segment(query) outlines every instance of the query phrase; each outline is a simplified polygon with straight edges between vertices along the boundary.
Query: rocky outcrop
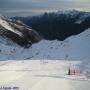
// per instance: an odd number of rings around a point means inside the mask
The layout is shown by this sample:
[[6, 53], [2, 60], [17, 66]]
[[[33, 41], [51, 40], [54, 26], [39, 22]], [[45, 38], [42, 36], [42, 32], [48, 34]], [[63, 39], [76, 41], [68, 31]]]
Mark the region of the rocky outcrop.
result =
[[16, 43], [20, 45], [20, 46], [29, 47], [34, 43], [35, 43], [41, 40], [41, 36], [34, 30], [30, 27], [21, 22], [21, 21], [12, 19], [8, 19], [5, 17], [0, 17], [0, 35], [2, 36], [6, 36], [6, 37], [11, 39], [12, 40]]

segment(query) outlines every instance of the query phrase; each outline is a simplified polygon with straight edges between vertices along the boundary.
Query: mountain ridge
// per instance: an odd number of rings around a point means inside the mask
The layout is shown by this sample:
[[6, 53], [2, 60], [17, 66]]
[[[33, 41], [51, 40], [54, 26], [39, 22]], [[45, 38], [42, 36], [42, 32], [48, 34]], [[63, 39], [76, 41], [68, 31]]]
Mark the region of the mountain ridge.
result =
[[22, 46], [24, 46], [29, 47], [27, 46], [32, 45], [32, 43], [38, 42], [40, 39], [40, 35], [30, 27], [21, 22], [22, 21], [9, 19], [8, 18], [1, 16], [0, 19], [0, 35], [2, 36], [6, 36], [6, 37], [11, 39], [12, 40], [16, 43]]
[[48, 13], [46, 12], [43, 14], [37, 16], [27, 17], [22, 18], [24, 17], [19, 18], [21, 17], [14, 17], [14, 19], [19, 20], [19, 19], [25, 23], [27, 25], [33, 28], [41, 35], [42, 35], [43, 38], [47, 40], [57, 40], [55, 39], [62, 41], [69, 37], [69, 36], [76, 35], [82, 32], [90, 27], [90, 12], [86, 12], [74, 10], [69, 10], [65, 11], [61, 11]]

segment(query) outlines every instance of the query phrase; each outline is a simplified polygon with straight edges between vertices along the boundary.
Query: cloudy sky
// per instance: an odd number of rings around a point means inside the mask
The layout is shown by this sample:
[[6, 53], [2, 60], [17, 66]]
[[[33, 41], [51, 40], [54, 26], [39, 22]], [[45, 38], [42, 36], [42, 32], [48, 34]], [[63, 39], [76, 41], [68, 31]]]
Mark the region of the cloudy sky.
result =
[[0, 0], [0, 14], [2, 14], [8, 16], [28, 16], [37, 15], [46, 11], [49, 12], [53, 11], [62, 10], [74, 9], [86, 11], [90, 11], [90, 0]]

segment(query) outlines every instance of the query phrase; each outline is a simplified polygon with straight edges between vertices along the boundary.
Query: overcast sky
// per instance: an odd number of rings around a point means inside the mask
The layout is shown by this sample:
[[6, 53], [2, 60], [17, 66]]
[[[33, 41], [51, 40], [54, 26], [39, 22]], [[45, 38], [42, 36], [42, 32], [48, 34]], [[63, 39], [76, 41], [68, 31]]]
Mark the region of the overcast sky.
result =
[[59, 10], [63, 10], [74, 9], [86, 11], [90, 11], [90, 0], [0, 0], [0, 14], [2, 14], [8, 16], [28, 16], [37, 15], [46, 11], [49, 12]]

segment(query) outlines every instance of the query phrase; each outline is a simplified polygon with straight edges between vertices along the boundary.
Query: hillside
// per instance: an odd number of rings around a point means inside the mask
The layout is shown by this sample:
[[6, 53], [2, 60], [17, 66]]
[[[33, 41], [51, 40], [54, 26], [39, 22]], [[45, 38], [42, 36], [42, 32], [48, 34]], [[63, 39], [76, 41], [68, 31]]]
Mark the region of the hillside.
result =
[[15, 43], [16, 43], [21, 46], [28, 47], [32, 45], [33, 43], [37, 42], [41, 39], [39, 34], [30, 27], [26, 25], [20, 21], [18, 20], [14, 20], [1, 16], [0, 17], [0, 37], [5, 38], [7, 38], [11, 40]]
[[90, 54], [89, 56], [90, 50], [90, 41], [89, 43], [90, 39], [90, 28], [86, 30], [78, 35], [72, 36], [63, 41], [53, 40], [52, 41], [46, 40], [41, 40], [41, 41], [37, 43], [32, 45], [30, 48], [26, 49], [17, 45], [13, 44], [10, 44], [12, 43], [8, 40], [0, 38], [0, 59], [3, 60], [18, 60], [22, 59], [20, 60], [26, 59], [24, 60], [29, 59], [45, 59], [54, 60], [58, 59], [58, 60], [62, 59], [66, 59], [70, 60], [68, 59], [84, 60], [84, 59], [86, 60], [90, 58]]

